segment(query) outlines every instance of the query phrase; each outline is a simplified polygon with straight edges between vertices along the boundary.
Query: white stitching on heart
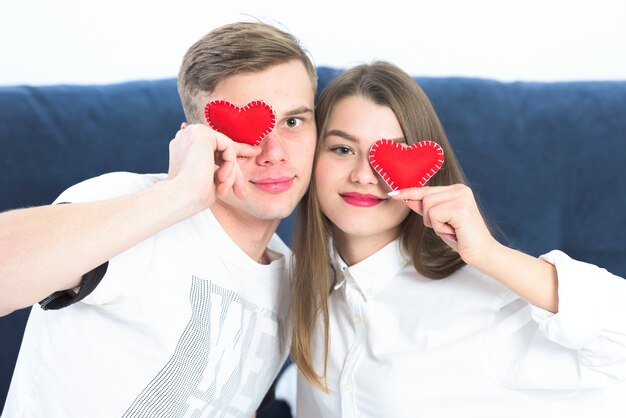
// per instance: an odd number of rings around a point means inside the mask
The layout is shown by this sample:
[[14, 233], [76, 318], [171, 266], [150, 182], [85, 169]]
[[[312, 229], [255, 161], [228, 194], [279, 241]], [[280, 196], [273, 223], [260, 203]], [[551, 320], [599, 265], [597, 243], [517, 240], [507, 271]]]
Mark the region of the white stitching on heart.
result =
[[[395, 182], [390, 178], [388, 174], [380, 164], [376, 161], [376, 154], [381, 144], [392, 144], [397, 148], [403, 148], [398, 142], [386, 139], [382, 139], [375, 142], [370, 149], [369, 157], [370, 164], [381, 177], [389, 186], [393, 190], [398, 190], [398, 187], [395, 186]], [[444, 161], [443, 158], [438, 160], [438, 164], [435, 166], [436, 170], [432, 167], [430, 171], [433, 173], [427, 173], [426, 177], [422, 177], [422, 181], [419, 182], [419, 187], [422, 187], [441, 167]], [[427, 146], [435, 148], [438, 154], [443, 157], [443, 151], [440, 145], [432, 141], [427, 140], [418, 142], [412, 146], [417, 144], [421, 147]]]

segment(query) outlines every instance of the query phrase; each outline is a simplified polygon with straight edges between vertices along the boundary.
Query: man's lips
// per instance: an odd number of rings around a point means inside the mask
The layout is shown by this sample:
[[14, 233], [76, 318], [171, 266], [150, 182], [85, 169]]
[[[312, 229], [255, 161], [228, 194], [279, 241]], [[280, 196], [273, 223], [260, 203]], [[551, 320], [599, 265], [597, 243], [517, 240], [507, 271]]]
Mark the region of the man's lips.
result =
[[361, 207], [370, 207], [375, 206], [381, 203], [387, 199], [375, 195], [369, 194], [363, 194], [355, 192], [347, 192], [345, 193], [340, 193], [341, 198], [347, 203], [354, 206]]
[[262, 190], [269, 193], [280, 193], [290, 189], [293, 184], [295, 177], [279, 177], [277, 178], [264, 178], [258, 179], [251, 181], [253, 185]]

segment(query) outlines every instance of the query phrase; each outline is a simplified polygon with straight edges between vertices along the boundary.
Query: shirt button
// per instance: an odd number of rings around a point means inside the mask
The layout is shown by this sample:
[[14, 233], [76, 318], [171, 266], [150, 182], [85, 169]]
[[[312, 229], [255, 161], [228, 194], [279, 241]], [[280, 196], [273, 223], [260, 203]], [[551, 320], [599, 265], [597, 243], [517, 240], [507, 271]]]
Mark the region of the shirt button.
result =
[[361, 320], [361, 317], [358, 315], [354, 315], [352, 318], [354, 324], [356, 325], [360, 324]]
[[366, 295], [368, 296], [372, 296], [373, 295], [375, 291], [374, 288], [368, 288], [366, 291]]
[[343, 392], [349, 393], [352, 392], [353, 388], [352, 384], [346, 383], [341, 386], [342, 393]]

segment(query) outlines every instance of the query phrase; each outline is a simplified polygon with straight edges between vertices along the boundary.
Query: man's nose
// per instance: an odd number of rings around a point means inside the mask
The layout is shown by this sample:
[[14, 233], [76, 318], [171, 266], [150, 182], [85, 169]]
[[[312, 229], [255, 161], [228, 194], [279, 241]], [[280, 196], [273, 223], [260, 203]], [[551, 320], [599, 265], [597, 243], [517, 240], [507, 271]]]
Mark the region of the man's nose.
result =
[[287, 148], [283, 138], [273, 129], [263, 140], [260, 145], [262, 151], [257, 157], [257, 163], [260, 165], [269, 165], [281, 163], [287, 161], [289, 157]]

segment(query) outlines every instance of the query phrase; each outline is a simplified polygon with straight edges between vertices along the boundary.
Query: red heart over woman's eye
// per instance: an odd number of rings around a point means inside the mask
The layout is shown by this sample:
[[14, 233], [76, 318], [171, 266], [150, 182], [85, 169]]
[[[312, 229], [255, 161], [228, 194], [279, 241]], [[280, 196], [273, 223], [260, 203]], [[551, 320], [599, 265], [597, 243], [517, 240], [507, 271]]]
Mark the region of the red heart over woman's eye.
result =
[[385, 182], [394, 190], [423, 186], [441, 167], [444, 161], [444, 154], [440, 145], [431, 141], [421, 141], [410, 146], [406, 146], [395, 141], [382, 139], [375, 142], [370, 149], [369, 158], [370, 164], [380, 175]]

